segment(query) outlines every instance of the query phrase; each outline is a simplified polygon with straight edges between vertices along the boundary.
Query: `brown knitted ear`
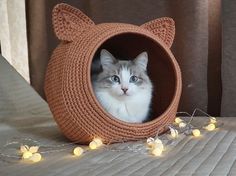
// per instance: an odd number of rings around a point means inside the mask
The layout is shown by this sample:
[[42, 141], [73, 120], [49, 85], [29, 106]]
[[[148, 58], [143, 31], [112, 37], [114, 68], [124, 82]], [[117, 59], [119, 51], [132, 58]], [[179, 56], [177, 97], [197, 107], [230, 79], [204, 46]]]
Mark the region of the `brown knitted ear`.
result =
[[63, 3], [62, 3], [55, 6], [52, 13], [52, 17], [53, 25], [55, 33], [58, 38], [59, 39], [65, 41], [72, 41], [80, 34], [85, 30], [90, 27], [94, 25], [94, 23], [91, 19], [78, 9], [71, 6], [67, 4]]
[[157, 19], [148, 22], [140, 26], [150, 31], [156, 35], [170, 48], [173, 42], [175, 34], [175, 24], [173, 19], [172, 18], [165, 17]]

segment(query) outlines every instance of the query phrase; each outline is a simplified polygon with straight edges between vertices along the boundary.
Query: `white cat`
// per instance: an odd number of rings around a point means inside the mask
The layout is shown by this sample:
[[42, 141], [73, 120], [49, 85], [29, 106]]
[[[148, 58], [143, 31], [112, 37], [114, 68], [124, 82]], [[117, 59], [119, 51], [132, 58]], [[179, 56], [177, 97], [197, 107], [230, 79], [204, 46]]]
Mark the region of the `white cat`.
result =
[[152, 97], [152, 84], [146, 72], [147, 65], [148, 61], [148, 56], [146, 52], [143, 52], [137, 56], [134, 60], [123, 61], [117, 59], [110, 53], [107, 50], [103, 49], [100, 54], [101, 72], [93, 74], [93, 86], [95, 94], [98, 100], [103, 107], [108, 112], [113, 116], [123, 121], [134, 123], [141, 123], [147, 119], [149, 114], [150, 109], [150, 105]]

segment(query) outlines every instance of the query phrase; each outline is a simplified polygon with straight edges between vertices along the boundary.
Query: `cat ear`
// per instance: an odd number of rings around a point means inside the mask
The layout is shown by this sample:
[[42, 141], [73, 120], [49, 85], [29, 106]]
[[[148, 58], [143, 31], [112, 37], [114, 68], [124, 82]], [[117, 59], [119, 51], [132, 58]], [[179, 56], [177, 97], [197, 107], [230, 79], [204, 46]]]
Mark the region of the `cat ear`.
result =
[[52, 13], [52, 20], [55, 33], [58, 38], [59, 39], [65, 41], [72, 41], [85, 30], [90, 27], [94, 25], [95, 25], [93, 21], [91, 19], [78, 9], [71, 6], [67, 4], [63, 3], [62, 3], [55, 6]]
[[116, 63], [116, 60], [114, 56], [108, 51], [106, 49], [102, 49], [100, 55], [100, 59], [103, 70], [104, 69], [108, 68], [115, 63]]
[[147, 52], [143, 52], [137, 56], [134, 60], [134, 63], [143, 69], [146, 70], [147, 65], [148, 61], [148, 56]]
[[140, 26], [148, 30], [159, 37], [166, 45], [170, 48], [173, 42], [175, 34], [175, 23], [173, 19], [172, 18], [165, 17], [157, 19], [148, 22]]

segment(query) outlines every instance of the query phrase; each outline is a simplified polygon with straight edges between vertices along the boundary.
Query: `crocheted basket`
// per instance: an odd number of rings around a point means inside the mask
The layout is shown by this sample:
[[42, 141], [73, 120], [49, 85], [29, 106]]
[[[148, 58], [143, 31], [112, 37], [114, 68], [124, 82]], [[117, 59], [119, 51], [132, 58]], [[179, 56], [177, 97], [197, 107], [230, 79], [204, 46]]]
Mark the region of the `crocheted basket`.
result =
[[[48, 65], [45, 82], [45, 91], [47, 100], [55, 120], [66, 137], [73, 141], [81, 143], [88, 143], [95, 137], [99, 137], [105, 142], [103, 143], [133, 140], [138, 140], [153, 136], [166, 130], [166, 126], [174, 121], [181, 93], [181, 73], [178, 65], [173, 55], [170, 50], [174, 37], [175, 31], [174, 21], [170, 18], [164, 17], [146, 23], [140, 26], [120, 23], [104, 23], [95, 25], [93, 21], [79, 10], [66, 4], [58, 4], [53, 11], [53, 24], [56, 35], [61, 42], [54, 51]], [[95, 55], [99, 53], [102, 48], [105, 48], [116, 56], [133, 58], [143, 51], [147, 51], [149, 56], [148, 73], [154, 85], [154, 91], [152, 105], [152, 118], [149, 122], [137, 124], [124, 122], [112, 117], [110, 114], [103, 109], [95, 97], [91, 83], [91, 64]]]

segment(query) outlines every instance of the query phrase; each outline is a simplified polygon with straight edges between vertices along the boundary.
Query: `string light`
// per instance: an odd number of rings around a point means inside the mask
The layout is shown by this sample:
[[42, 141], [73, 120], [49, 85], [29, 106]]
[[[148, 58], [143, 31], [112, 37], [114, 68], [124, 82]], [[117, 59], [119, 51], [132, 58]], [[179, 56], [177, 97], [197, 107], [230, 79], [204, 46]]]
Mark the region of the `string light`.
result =
[[21, 146], [20, 147], [20, 153], [22, 153], [23, 155], [23, 153], [28, 151], [29, 149], [28, 145], [23, 145]]
[[95, 141], [91, 141], [89, 144], [89, 148], [93, 150], [96, 149], [97, 149], [98, 146], [96, 142]]
[[215, 117], [211, 117], [210, 119], [210, 123], [214, 123], [213, 124], [217, 123], [217, 121]]
[[40, 153], [35, 153], [28, 159], [33, 162], [37, 162], [41, 161], [42, 157]]
[[82, 155], [84, 151], [83, 148], [79, 147], [75, 147], [77, 148], [74, 148], [73, 153], [75, 156], [81, 156]]
[[179, 131], [171, 127], [169, 127], [170, 129], [172, 139], [173, 138], [177, 138], [179, 133], [177, 132]]
[[187, 124], [184, 122], [180, 122], [179, 124], [179, 128], [183, 128], [186, 127]]
[[213, 131], [216, 127], [215, 124], [211, 123], [209, 124], [204, 128], [209, 131]]
[[103, 144], [102, 140], [99, 138], [94, 138], [93, 141], [96, 142], [98, 148], [99, 147], [103, 145]]
[[183, 121], [181, 118], [177, 117], [175, 119], [175, 123], [179, 124], [179, 123]]
[[146, 142], [149, 147], [153, 147], [152, 146], [155, 140], [153, 139], [155, 138], [149, 137]]
[[32, 157], [33, 154], [31, 152], [27, 151], [23, 153], [22, 158], [23, 159], [30, 159], [28, 158]]
[[[213, 131], [216, 127], [216, 123], [218, 128], [219, 128], [219, 123], [218, 123], [216, 118], [210, 116], [204, 112], [198, 109], [195, 109], [192, 115], [189, 115], [190, 119], [186, 121], [178, 117], [175, 118], [175, 122], [172, 127], [168, 127], [170, 128], [170, 136], [174, 139], [178, 137], [179, 133], [189, 135], [191, 132], [194, 137], [197, 137], [201, 135], [201, 131], [198, 129], [193, 129], [195, 128], [192, 124], [193, 118], [196, 112], [199, 111], [206, 114], [208, 116], [209, 122], [208, 120], [208, 125], [204, 127], [200, 127], [198, 128], [203, 128], [209, 131]], [[19, 151], [21, 154], [21, 158], [27, 161], [36, 162], [38, 162], [42, 160], [42, 155], [40, 154], [47, 153], [59, 152], [68, 149], [64, 148], [66, 149], [58, 149], [54, 150], [44, 151], [40, 153], [38, 152], [39, 148], [39, 146], [42, 147], [56, 148], [60, 147], [64, 147], [69, 145], [73, 145], [78, 142], [62, 144], [61, 145], [45, 146], [40, 145], [37, 141], [30, 139], [26, 139], [29, 141], [27, 142], [31, 142], [38, 143], [36, 144], [38, 145], [29, 147], [28, 145], [20, 145], [20, 149]], [[152, 155], [157, 156], [161, 156], [163, 152], [165, 149], [163, 142], [162, 141], [163, 140], [162, 135], [159, 139], [159, 137], [154, 137], [156, 138], [149, 137], [146, 142], [148, 148], [143, 145], [144, 144], [135, 145], [132, 147], [129, 146], [125, 149], [123, 150], [128, 150], [133, 152], [137, 152], [146, 153], [148, 150]], [[98, 137], [95, 137], [89, 144], [89, 148], [93, 150], [103, 145], [102, 139]], [[73, 154], [76, 156], [80, 156], [84, 153], [84, 149], [81, 147], [75, 147], [73, 150]], [[20, 159], [20, 158], [19, 154], [12, 155], [6, 154], [0, 151], [0, 156], [5, 157], [13, 158], [16, 159]], [[8, 143], [4, 146], [5, 148], [12, 144], [12, 145], [23, 143], [18, 141], [19, 142], [15, 141], [14, 142]], [[113, 151], [122, 151], [123, 149], [112, 150], [109, 146], [108, 150], [109, 149]], [[166, 140], [171, 140], [167, 136]], [[166, 144], [167, 144], [171, 141], [166, 141], [168, 142], [164, 142]], [[185, 128], [179, 130], [178, 128]], [[178, 113], [182, 113], [184, 112], [180, 112]], [[165, 141], [165, 137], [164, 135], [164, 139]], [[107, 144], [104, 148], [106, 148]], [[124, 141], [119, 141], [122, 142]]]
[[155, 143], [155, 139], [151, 137], [150, 136], [147, 140], [147, 142], [146, 142], [148, 147], [151, 148], [152, 148]]
[[157, 139], [155, 139], [151, 137], [149, 137], [146, 142], [148, 146], [150, 151], [151, 151], [151, 154], [155, 156], [160, 156], [162, 153], [164, 149], [164, 146], [162, 140], [161, 140], [157, 137], [155, 138]]
[[155, 156], [160, 156], [162, 154], [163, 150], [160, 148], [158, 147], [154, 149], [150, 152]]
[[41, 154], [39, 153], [37, 153], [39, 149], [39, 147], [37, 146], [33, 146], [29, 147], [28, 145], [24, 145], [20, 146], [20, 153], [22, 153], [22, 159], [27, 160], [34, 162], [39, 162], [42, 158]]
[[20, 152], [22, 153], [29, 152], [33, 154], [34, 153], [38, 152], [39, 147], [37, 146], [33, 146], [29, 147], [28, 145], [23, 145], [21, 146], [20, 147]]
[[197, 137], [201, 135], [201, 133], [199, 129], [196, 129], [192, 130], [192, 132], [193, 136]]
[[33, 155], [33, 153], [37, 153], [39, 149], [39, 147], [37, 146], [31, 146], [29, 149], [29, 153], [30, 151]]
[[162, 146], [162, 150], [163, 149], [163, 145], [162, 141], [158, 138], [155, 139], [151, 137], [150, 136], [147, 140], [147, 144], [150, 149], [154, 149], [154, 148]]
[[163, 151], [164, 150], [164, 146], [163, 143], [154, 143], [153, 147], [152, 145], [152, 150], [156, 149], [157, 148], [161, 149]]
[[102, 140], [99, 138], [94, 138], [93, 141], [92, 140], [89, 144], [89, 148], [93, 150], [99, 148], [97, 147], [101, 147], [103, 144]]
[[153, 141], [157, 144], [163, 144], [162, 141], [163, 140], [161, 140], [158, 138], [157, 138]]

